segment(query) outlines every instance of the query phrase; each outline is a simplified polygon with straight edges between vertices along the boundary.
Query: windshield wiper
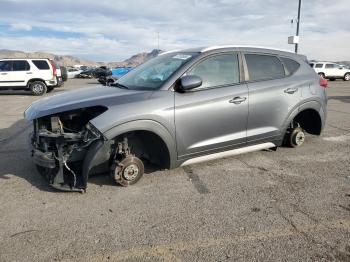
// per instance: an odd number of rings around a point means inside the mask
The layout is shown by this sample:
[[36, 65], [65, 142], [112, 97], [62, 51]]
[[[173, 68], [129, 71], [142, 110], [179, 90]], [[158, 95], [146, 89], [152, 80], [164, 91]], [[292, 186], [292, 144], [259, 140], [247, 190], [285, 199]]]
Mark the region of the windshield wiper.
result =
[[111, 85], [111, 86], [118, 87], [124, 89], [130, 89], [128, 87], [117, 82], [112, 84]]

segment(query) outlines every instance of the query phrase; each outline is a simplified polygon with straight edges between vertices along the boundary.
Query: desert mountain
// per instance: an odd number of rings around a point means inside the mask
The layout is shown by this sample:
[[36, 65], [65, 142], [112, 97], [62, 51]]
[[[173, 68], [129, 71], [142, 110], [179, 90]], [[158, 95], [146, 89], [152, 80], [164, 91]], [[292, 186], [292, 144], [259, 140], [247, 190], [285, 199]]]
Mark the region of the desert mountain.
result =
[[158, 55], [163, 51], [155, 49], [148, 53], [146, 52], [140, 53], [133, 56], [123, 61], [119, 62], [112, 62], [108, 63], [98, 62], [82, 59], [73, 56], [67, 55], [56, 55], [51, 53], [41, 52], [35, 52], [29, 53], [21, 51], [13, 50], [6, 50], [2, 49], [4, 50], [0, 50], [0, 59], [3, 58], [47, 58], [51, 59], [55, 61], [59, 64], [63, 66], [83, 65], [90, 66], [97, 66], [106, 65], [109, 67], [118, 67], [129, 66], [134, 67]]
[[134, 67], [141, 64], [150, 59], [157, 56], [159, 53], [164, 52], [161, 50], [155, 49], [150, 52], [149, 53], [145, 52], [134, 55], [131, 57], [121, 62], [112, 62], [107, 64], [108, 66], [112, 68], [115, 67]]

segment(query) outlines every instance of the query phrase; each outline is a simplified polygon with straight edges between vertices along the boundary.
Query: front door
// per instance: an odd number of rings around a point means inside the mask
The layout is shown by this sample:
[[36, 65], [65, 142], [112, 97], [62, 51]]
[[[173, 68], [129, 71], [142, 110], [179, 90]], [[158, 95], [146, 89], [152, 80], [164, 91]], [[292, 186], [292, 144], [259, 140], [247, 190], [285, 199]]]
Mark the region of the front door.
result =
[[10, 86], [11, 84], [11, 77], [12, 65], [12, 61], [8, 60], [3, 60], [1, 61], [0, 62], [0, 87]]
[[240, 146], [244, 146], [246, 142], [246, 131], [248, 108], [248, 94], [247, 85], [240, 82], [238, 55], [237, 53], [226, 53], [224, 54], [219, 54], [208, 57], [194, 65], [186, 74], [199, 76], [202, 80], [202, 85], [199, 87], [184, 93], [175, 92], [175, 117], [177, 149], [179, 158], [187, 158], [196, 155], [205, 154], [230, 148], [235, 145]]

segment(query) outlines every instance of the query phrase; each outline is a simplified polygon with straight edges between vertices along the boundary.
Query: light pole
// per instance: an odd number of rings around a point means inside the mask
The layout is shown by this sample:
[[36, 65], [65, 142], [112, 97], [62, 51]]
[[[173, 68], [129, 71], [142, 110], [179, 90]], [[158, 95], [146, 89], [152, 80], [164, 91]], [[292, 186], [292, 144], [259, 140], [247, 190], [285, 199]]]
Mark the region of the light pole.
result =
[[[298, 11], [297, 26], [296, 31], [296, 35], [298, 39], [299, 33], [300, 17], [301, 9], [301, 0], [299, 0]], [[299, 42], [295, 43], [295, 53], [298, 53], [298, 43]]]

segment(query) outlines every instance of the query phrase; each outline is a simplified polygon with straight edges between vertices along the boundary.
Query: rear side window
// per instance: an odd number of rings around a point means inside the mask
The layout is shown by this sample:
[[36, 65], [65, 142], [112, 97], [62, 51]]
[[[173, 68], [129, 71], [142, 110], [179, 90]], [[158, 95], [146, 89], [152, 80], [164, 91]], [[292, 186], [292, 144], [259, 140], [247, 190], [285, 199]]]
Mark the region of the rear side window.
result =
[[335, 64], [327, 64], [326, 63], [325, 68], [330, 69], [331, 68], [335, 68]]
[[278, 57], [274, 56], [266, 55], [250, 54], [246, 54], [245, 57], [248, 69], [249, 76], [249, 80], [251, 81], [255, 81], [273, 79], [281, 78], [285, 76], [285, 74], [283, 66]]
[[0, 72], [12, 71], [12, 61], [0, 61]]
[[30, 66], [28, 62], [24, 60], [14, 60], [13, 63], [13, 71], [28, 71], [30, 70]]
[[196, 89], [201, 89], [213, 87], [222, 86], [239, 83], [239, 75], [238, 54], [223, 54], [210, 57], [199, 63], [192, 68], [187, 74], [199, 76], [202, 80], [202, 85]]
[[299, 69], [300, 65], [299, 63], [292, 59], [286, 58], [281, 58], [281, 59], [285, 66], [287, 70], [287, 75], [291, 75], [293, 74]]
[[323, 64], [317, 64], [316, 63], [315, 68], [322, 68], [323, 66]]
[[48, 62], [45, 60], [32, 60], [32, 61], [37, 68], [41, 70], [49, 70], [50, 68]]

